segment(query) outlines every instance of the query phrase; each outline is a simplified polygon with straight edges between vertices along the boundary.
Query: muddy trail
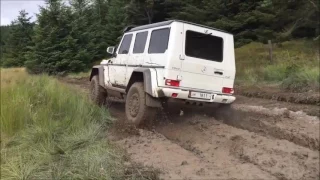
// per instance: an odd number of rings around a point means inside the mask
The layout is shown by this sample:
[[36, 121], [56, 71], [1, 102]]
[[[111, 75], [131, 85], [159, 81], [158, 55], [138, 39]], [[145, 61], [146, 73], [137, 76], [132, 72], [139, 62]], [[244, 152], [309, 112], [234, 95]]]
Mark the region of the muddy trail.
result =
[[[319, 152], [320, 148], [319, 141], [319, 106], [297, 104], [239, 96], [237, 101], [233, 105], [232, 110], [218, 112], [207, 108], [185, 107], [181, 113], [175, 113], [177, 109], [172, 104], [170, 115], [159, 110], [158, 118], [149, 123], [143, 130], [128, 126], [125, 122], [124, 107], [124, 102], [112, 102], [110, 110], [111, 114], [116, 120], [113, 127], [109, 133], [110, 140], [127, 151], [133, 163], [139, 163], [146, 167], [153, 167], [161, 172], [160, 179], [268, 179], [319, 179]], [[64, 83], [72, 84], [78, 89], [88, 92], [89, 82], [85, 79], [61, 79]]]

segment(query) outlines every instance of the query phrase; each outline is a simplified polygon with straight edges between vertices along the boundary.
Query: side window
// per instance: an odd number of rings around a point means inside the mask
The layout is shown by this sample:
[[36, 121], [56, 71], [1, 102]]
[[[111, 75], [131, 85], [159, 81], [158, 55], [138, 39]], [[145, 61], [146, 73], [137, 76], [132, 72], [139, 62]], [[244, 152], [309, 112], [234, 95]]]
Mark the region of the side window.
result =
[[168, 46], [170, 32], [170, 28], [164, 28], [166, 29], [161, 29], [152, 31], [149, 48], [148, 53], [151, 54], [159, 53], [163, 53], [167, 50]]
[[122, 43], [119, 50], [119, 54], [128, 54], [129, 51], [132, 38], [132, 34], [127, 34], [129, 35], [125, 35], [123, 39]]
[[133, 53], [136, 54], [140, 53], [144, 53], [144, 51], [147, 39], [148, 34], [147, 30], [146, 32], [141, 32], [136, 34], [136, 37], [134, 45]]

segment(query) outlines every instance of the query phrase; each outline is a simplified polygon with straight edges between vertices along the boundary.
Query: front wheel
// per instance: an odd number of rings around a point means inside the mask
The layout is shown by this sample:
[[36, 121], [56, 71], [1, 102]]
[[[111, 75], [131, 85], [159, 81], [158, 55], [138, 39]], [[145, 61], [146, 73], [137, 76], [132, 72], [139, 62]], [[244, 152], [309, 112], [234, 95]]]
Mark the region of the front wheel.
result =
[[125, 109], [126, 116], [128, 121], [132, 124], [136, 126], [140, 125], [146, 121], [150, 121], [154, 118], [156, 113], [156, 109], [154, 108], [148, 107], [146, 104], [146, 97], [147, 95], [144, 90], [144, 84], [141, 82], [135, 82], [130, 88], [126, 98]]
[[90, 97], [93, 102], [100, 106], [105, 104], [106, 102], [106, 98], [107, 96], [105, 91], [99, 84], [99, 80], [97, 75], [96, 75], [92, 77], [90, 84]]

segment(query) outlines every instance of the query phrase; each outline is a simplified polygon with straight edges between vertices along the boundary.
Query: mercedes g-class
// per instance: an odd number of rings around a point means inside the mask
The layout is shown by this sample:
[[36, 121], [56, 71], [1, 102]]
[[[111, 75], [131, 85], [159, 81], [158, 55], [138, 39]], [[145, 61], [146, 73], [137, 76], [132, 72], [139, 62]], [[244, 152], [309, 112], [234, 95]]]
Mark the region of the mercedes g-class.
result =
[[223, 31], [214, 28], [183, 21], [174, 20], [131, 28], [127, 28], [119, 44], [118, 48], [110, 47], [106, 51], [112, 55], [112, 59], [103, 60], [100, 65], [93, 67], [90, 75], [91, 87], [91, 99], [98, 104], [103, 105], [108, 97], [116, 97], [125, 99], [125, 111], [128, 121], [136, 125], [140, 124], [147, 119], [152, 119], [156, 109], [162, 107], [162, 104], [167, 102], [172, 99], [187, 102], [202, 104], [218, 103], [224, 105], [229, 105], [235, 101], [233, 86], [236, 72], [235, 63], [234, 42], [233, 35]]

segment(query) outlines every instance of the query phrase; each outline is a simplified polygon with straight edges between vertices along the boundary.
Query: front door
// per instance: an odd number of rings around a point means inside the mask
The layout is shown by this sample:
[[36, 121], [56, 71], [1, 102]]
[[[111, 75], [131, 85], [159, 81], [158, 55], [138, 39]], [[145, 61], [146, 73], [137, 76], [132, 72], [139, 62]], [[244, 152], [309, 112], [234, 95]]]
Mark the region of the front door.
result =
[[132, 46], [130, 53], [130, 57], [127, 61], [126, 81], [126, 87], [128, 83], [134, 70], [135, 69], [141, 66], [143, 66], [144, 60], [144, 59], [146, 56], [145, 50], [146, 48], [146, 44], [149, 32], [146, 30], [147, 31], [137, 32], [135, 35], [135, 37], [132, 43], [133, 48]]
[[109, 75], [112, 85], [116, 87], [125, 87], [126, 73], [126, 64], [129, 58], [130, 54], [131, 53], [129, 53], [133, 34], [125, 34], [123, 38], [117, 51], [117, 57], [114, 59], [113, 64], [110, 65], [109, 71]]

